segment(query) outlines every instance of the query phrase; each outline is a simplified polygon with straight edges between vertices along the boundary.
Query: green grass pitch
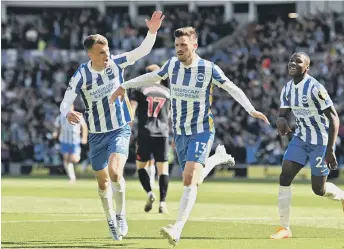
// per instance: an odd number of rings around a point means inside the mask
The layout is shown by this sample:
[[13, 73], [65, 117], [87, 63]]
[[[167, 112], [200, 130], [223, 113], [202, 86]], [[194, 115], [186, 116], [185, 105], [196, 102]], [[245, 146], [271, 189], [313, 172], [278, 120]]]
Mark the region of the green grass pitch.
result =
[[[92, 179], [79, 180], [73, 185], [69, 184], [66, 179], [58, 178], [35, 179], [31, 178], [2, 178], [2, 233], [1, 237], [2, 248], [135, 248], [170, 248], [166, 240], [159, 235], [160, 227], [171, 223], [176, 219], [182, 188], [181, 181], [172, 181], [169, 187], [167, 202], [170, 213], [166, 215], [158, 214], [158, 208], [156, 204], [150, 213], [144, 213], [143, 208], [147, 197], [136, 179], [127, 180], [127, 215], [129, 226], [129, 234], [121, 241], [117, 242], [110, 239], [100, 201], [97, 195], [96, 181]], [[256, 181], [242, 180], [237, 181], [229, 180], [219, 182], [207, 181], [200, 187], [195, 207], [185, 228], [177, 248], [198, 249], [204, 248], [259, 249], [344, 249], [344, 215], [340, 203], [313, 195], [310, 183], [293, 184], [293, 195], [291, 215], [292, 231], [295, 238], [283, 240], [271, 240], [267, 238], [278, 226], [277, 196], [278, 188], [277, 181], [256, 183]], [[343, 189], [344, 185], [339, 185]]]

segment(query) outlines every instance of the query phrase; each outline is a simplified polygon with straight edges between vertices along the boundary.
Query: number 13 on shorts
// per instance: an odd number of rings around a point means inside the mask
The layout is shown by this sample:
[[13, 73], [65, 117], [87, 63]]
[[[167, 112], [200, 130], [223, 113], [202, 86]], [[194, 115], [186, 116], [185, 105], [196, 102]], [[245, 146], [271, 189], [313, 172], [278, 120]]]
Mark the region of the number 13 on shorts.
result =
[[196, 141], [195, 145], [196, 143], [195, 153], [198, 154], [198, 153], [202, 154], [207, 148], [207, 144], [203, 142], [200, 142]]
[[191, 139], [190, 143], [190, 147], [188, 150], [188, 159], [190, 159], [190, 161], [195, 161], [204, 164], [205, 160], [209, 155], [212, 145], [214, 137], [212, 133], [205, 132], [200, 134], [194, 135], [194, 139]]

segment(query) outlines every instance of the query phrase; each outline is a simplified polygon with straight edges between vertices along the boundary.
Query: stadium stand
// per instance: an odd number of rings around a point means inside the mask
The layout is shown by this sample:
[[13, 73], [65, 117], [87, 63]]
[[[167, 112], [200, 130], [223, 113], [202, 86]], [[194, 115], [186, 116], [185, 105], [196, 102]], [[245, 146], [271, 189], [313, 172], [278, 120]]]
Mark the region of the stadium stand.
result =
[[[336, 151], [340, 165], [344, 163], [344, 63], [344, 22], [343, 13], [324, 13], [286, 20], [280, 18], [262, 23], [251, 22], [237, 30], [238, 24], [235, 20], [225, 21], [221, 7], [215, 11], [205, 9], [191, 13], [186, 10], [175, 8], [165, 12], [167, 18], [163, 25], [153, 52], [126, 72], [126, 78], [130, 79], [142, 73], [146, 65], [151, 62], [162, 64], [173, 52], [173, 42], [172, 31], [179, 26], [194, 25], [200, 34], [199, 43], [202, 48], [236, 31], [236, 36], [230, 37], [228, 45], [224, 48], [209, 49], [202, 51], [202, 56], [217, 63], [234, 83], [241, 87], [259, 110], [267, 114], [273, 125], [269, 127], [249, 117], [241, 107], [223, 92], [216, 88], [213, 103], [213, 109], [217, 131], [214, 147], [223, 142], [240, 164], [280, 164], [288, 140], [279, 138], [275, 125], [279, 104], [279, 94], [283, 84], [288, 81], [286, 63], [293, 51], [303, 51], [308, 53], [312, 59], [310, 74], [320, 80], [328, 90], [331, 97], [335, 103], [341, 122]], [[66, 11], [51, 9], [32, 8], [32, 13], [20, 13], [17, 7], [16, 11], [8, 10], [7, 19], [2, 21], [2, 70], [1, 75], [2, 113], [1, 117], [2, 161], [6, 165], [9, 161], [30, 163], [59, 164], [58, 148], [51, 136], [54, 119], [59, 112], [58, 108], [69, 79], [78, 66], [76, 62], [83, 58], [87, 61], [86, 54], [82, 50], [82, 41], [89, 33], [102, 33], [109, 39], [110, 47], [114, 51], [127, 51], [139, 45], [144, 36], [146, 30], [133, 22], [127, 13], [114, 13], [109, 9], [104, 15], [94, 8], [70, 8]], [[133, 138], [132, 148], [135, 142]], [[78, 107], [82, 109], [81, 103]]]

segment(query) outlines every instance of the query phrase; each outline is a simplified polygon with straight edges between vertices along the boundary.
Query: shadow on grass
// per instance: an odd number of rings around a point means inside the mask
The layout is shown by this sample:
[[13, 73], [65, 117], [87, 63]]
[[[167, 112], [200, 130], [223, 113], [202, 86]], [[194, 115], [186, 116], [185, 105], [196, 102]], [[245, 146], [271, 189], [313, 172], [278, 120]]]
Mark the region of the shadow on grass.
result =
[[[113, 241], [113, 243], [101, 243], [100, 241], [98, 245], [93, 244], [88, 244], [88, 240], [93, 242], [99, 240], [108, 240], [108, 238], [83, 238], [67, 242], [65, 241], [25, 241], [17, 242], [3, 241], [1, 244], [1, 248], [38, 248], [36, 249], [43, 248], [81, 248], [88, 249], [95, 248], [93, 249], [108, 248], [124, 248], [131, 249], [138, 248], [136, 245], [138, 243], [125, 243], [117, 241]], [[156, 237], [127, 237], [124, 239], [163, 239]], [[163, 247], [141, 247], [139, 248], [145, 249], [165, 249], [170, 247], [161, 248]], [[67, 243], [71, 243], [68, 246]]]
[[[238, 183], [253, 183], [251, 184], [260, 183], [267, 183], [278, 184], [278, 176], [274, 176], [276, 177], [268, 178], [235, 178], [231, 177], [225, 178], [209, 178], [204, 181], [209, 182], [226, 182], [231, 183], [229, 182]], [[2, 179], [20, 179], [24, 180], [41, 179], [48, 179], [52, 180], [54, 179], [58, 180], [65, 179], [65, 176], [58, 176], [36, 175], [27, 175], [29, 176], [24, 175], [16, 176], [4, 175], [3, 174]], [[292, 184], [301, 184], [310, 183], [310, 180], [306, 179], [295, 179]], [[344, 184], [344, 179], [340, 177], [336, 179], [331, 179], [334, 183], [340, 185]], [[94, 180], [94, 176], [90, 174], [90, 175], [81, 176], [77, 179], [90, 180]], [[126, 180], [130, 181], [131, 180], [137, 181], [137, 178], [130, 176], [126, 176]], [[170, 182], [181, 182], [181, 179], [177, 178], [172, 178], [174, 179], [170, 179]]]

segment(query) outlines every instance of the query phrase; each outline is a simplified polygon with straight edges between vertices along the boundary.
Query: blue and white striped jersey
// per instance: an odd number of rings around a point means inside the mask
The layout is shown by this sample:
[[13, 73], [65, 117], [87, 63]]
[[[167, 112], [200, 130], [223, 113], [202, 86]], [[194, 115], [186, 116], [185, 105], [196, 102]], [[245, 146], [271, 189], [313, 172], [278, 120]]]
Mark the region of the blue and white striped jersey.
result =
[[180, 135], [190, 135], [200, 133], [204, 131], [214, 131], [213, 116], [211, 109], [213, 85], [217, 85], [219, 86], [225, 82], [230, 82], [219, 67], [213, 63], [197, 56], [191, 65], [187, 66], [180, 62], [177, 57], [173, 57], [163, 65], [161, 69], [156, 73], [163, 79], [169, 78], [170, 82], [172, 116], [171, 116], [173, 125], [174, 133]]
[[111, 55], [111, 59], [108, 66], [103, 71], [94, 71], [91, 66], [91, 61], [80, 66], [71, 79], [63, 100], [69, 103], [73, 103], [77, 95], [80, 94], [86, 106], [85, 119], [90, 133], [102, 133], [117, 129], [123, 126], [132, 120], [133, 117], [128, 97], [126, 95], [125, 101], [121, 102], [118, 98], [111, 106], [109, 103], [109, 98], [114, 91], [124, 82], [123, 77], [123, 71], [125, 67], [133, 63], [127, 60], [127, 56], [125, 54], [116, 56]]
[[[81, 123], [76, 124], [74, 125], [70, 124], [66, 117], [60, 114], [56, 118], [54, 123], [55, 127], [60, 129], [59, 135], [59, 139], [60, 143], [73, 144], [80, 144], [81, 140]], [[84, 122], [83, 118], [80, 122]]]
[[73, 103], [78, 94], [80, 94], [86, 106], [85, 119], [90, 133], [103, 133], [115, 130], [125, 125], [132, 120], [134, 116], [132, 112], [129, 100], [126, 95], [123, 102], [118, 99], [111, 105], [109, 103], [109, 98], [112, 94], [124, 81], [123, 77], [125, 68], [146, 55], [151, 51], [156, 39], [156, 33], [154, 34], [147, 32], [147, 36], [143, 41], [140, 46], [133, 50], [116, 56], [110, 55], [108, 67], [101, 71], [96, 71], [92, 69], [90, 61], [81, 65], [71, 79], [60, 107], [61, 112], [65, 117], [71, 109]]
[[332, 101], [323, 85], [319, 83], [316, 79], [308, 75], [303, 81], [295, 85], [292, 80], [290, 81], [283, 87], [280, 98], [281, 102], [281, 108], [291, 108], [296, 118], [296, 129], [294, 135], [299, 137], [304, 141], [311, 144], [320, 145], [327, 145], [328, 139], [329, 121], [323, 112], [323, 110], [333, 105]]

